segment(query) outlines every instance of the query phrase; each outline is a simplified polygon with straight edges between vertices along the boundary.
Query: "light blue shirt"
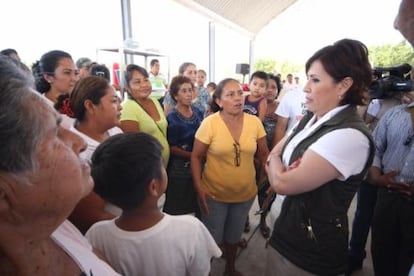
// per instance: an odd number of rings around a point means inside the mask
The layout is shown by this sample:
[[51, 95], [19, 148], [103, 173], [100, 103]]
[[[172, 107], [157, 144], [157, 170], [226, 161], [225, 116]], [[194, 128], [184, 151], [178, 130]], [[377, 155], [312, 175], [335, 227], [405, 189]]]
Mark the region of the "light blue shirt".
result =
[[387, 173], [393, 170], [397, 170], [401, 172], [396, 177], [396, 181], [407, 183], [414, 183], [414, 134], [413, 125], [410, 113], [406, 111], [408, 105], [399, 105], [388, 110], [380, 120], [377, 125], [373, 133], [374, 140], [376, 145], [376, 150], [373, 165], [381, 169], [383, 173]]

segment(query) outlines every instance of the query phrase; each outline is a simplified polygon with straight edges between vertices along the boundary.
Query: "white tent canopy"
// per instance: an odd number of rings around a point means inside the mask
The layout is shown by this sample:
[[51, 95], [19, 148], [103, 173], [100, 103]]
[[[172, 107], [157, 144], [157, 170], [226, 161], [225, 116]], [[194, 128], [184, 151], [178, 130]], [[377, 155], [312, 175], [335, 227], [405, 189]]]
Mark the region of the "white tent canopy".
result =
[[[297, 1], [297, 0], [205, 0], [174, 0], [192, 10], [197, 12], [209, 19], [210, 23], [209, 28], [209, 71], [210, 79], [214, 80], [215, 76], [215, 23], [222, 24], [249, 37], [250, 41], [249, 59], [251, 72], [253, 68], [254, 39], [257, 33], [266, 26], [269, 22], [280, 14]], [[130, 0], [121, 0], [123, 36], [124, 40], [132, 37], [132, 33], [130, 5]], [[126, 55], [127, 64], [133, 58]]]

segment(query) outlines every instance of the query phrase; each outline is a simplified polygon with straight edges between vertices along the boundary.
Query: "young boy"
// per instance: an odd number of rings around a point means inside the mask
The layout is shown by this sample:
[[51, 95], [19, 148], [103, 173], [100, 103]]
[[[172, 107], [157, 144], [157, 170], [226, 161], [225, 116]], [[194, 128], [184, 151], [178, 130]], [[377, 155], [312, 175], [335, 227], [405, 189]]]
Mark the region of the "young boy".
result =
[[161, 145], [156, 139], [146, 133], [126, 133], [110, 137], [97, 148], [92, 157], [91, 173], [95, 183], [95, 192], [108, 201], [122, 209], [121, 216], [112, 220], [102, 221], [95, 224], [87, 231], [86, 236], [93, 246], [101, 250], [112, 266], [116, 271], [124, 275], [208, 275], [210, 271], [210, 262], [212, 257], [219, 257], [222, 253], [208, 231], [198, 219], [189, 215], [173, 216], [163, 213], [157, 207], [158, 200], [165, 191], [167, 186], [167, 175], [162, 163], [161, 150]]
[[267, 108], [267, 103], [264, 95], [267, 88], [268, 74], [262, 71], [257, 71], [252, 74], [250, 78], [249, 85], [250, 94], [245, 97], [244, 107], [243, 111], [250, 114], [257, 116], [262, 122], [264, 119], [266, 114]]

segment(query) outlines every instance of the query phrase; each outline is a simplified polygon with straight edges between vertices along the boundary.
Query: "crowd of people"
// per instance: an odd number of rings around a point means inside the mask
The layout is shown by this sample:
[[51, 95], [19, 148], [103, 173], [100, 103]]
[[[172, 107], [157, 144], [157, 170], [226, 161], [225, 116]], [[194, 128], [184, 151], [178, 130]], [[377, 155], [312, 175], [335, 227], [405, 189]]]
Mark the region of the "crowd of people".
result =
[[[230, 78], [206, 84], [208, 74], [191, 62], [184, 62], [169, 83], [161, 73], [159, 60], [151, 60], [150, 72], [137, 64], [128, 64], [125, 74], [126, 99], [121, 99], [107, 67], [85, 57], [74, 61], [69, 53], [59, 50], [46, 51], [30, 69], [21, 63], [17, 50], [7, 48], [0, 53], [0, 138], [0, 275], [210, 275], [212, 258], [225, 258], [225, 275], [244, 275], [236, 265], [237, 250], [241, 245], [243, 231], [248, 231], [250, 208], [257, 197], [260, 210], [260, 232], [268, 242], [265, 275], [349, 275], [362, 268], [368, 231], [372, 230], [371, 243], [372, 261], [375, 275], [414, 275], [414, 91], [401, 93], [398, 98], [365, 100], [373, 77], [367, 47], [358, 40], [342, 39], [315, 52], [305, 63], [307, 80], [301, 87], [290, 73], [284, 85], [279, 76], [256, 70], [250, 77], [247, 94], [238, 80]], [[402, 0], [394, 25], [414, 47], [414, 3], [409, 0]], [[349, 207], [357, 192], [357, 207], [350, 238], [348, 216]], [[274, 211], [274, 222], [268, 227], [267, 213]], [[166, 199], [161, 210], [158, 202], [164, 194]], [[281, 90], [285, 93], [282, 100], [277, 100]]]

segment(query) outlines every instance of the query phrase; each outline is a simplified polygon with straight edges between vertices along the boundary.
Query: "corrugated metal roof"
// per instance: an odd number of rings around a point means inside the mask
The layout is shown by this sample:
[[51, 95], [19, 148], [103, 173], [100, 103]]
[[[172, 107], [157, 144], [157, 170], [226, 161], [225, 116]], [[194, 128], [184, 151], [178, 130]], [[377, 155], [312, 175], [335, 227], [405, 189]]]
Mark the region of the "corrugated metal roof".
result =
[[174, 0], [192, 9], [203, 14], [212, 20], [217, 21], [240, 31], [244, 32], [250, 36], [254, 36], [273, 19], [298, 0], [217, 0]]

